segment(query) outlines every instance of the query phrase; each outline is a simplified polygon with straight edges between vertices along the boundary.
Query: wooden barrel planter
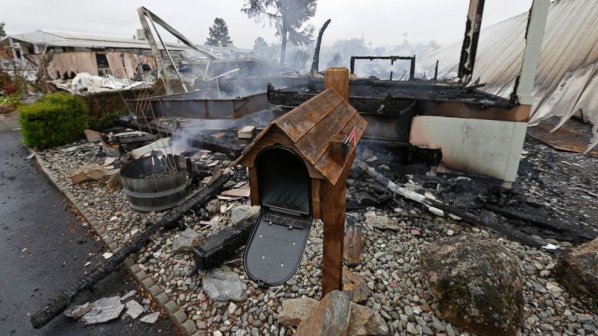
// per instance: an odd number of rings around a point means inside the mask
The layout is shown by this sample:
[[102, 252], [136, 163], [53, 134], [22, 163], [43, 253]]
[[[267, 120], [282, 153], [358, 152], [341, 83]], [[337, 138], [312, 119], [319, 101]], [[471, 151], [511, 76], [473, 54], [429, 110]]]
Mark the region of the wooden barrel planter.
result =
[[121, 170], [120, 176], [124, 192], [127, 196], [130, 206], [135, 210], [144, 212], [155, 211], [160, 211], [172, 208], [182, 201], [187, 194], [191, 179], [187, 171], [186, 159], [181, 156], [169, 154], [159, 158], [155, 155], [141, 158], [132, 161], [124, 165]]

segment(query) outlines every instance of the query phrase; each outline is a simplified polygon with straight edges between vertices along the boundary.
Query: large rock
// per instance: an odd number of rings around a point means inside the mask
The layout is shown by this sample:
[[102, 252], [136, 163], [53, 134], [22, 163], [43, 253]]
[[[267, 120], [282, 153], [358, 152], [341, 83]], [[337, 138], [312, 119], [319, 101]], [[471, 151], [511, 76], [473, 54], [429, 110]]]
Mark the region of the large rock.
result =
[[574, 249], [565, 250], [559, 259], [554, 271], [559, 282], [571, 292], [578, 296], [580, 300], [586, 303], [594, 311], [598, 310], [598, 238], [581, 245]]
[[368, 335], [376, 336], [389, 335], [389, 329], [385, 322], [379, 314], [370, 308], [353, 303], [351, 303], [351, 315], [348, 333], [348, 335], [355, 336], [370, 336]]
[[247, 295], [247, 286], [240, 280], [239, 275], [233, 272], [219, 270], [215, 270], [203, 276], [202, 285], [206, 295], [214, 301], [242, 301], [246, 299]]
[[350, 318], [350, 300], [342, 291], [334, 291], [327, 294], [320, 302], [309, 317], [300, 324], [296, 332], [295, 336], [340, 336], [347, 335]]
[[447, 321], [470, 330], [481, 336], [489, 335], [516, 335], [523, 322], [523, 281], [518, 260], [508, 251], [496, 242], [466, 235], [444, 238], [426, 246], [421, 253], [421, 264], [423, 277], [428, 281], [429, 286], [443, 316]]
[[[374, 335], [389, 335], [389, 330], [385, 322], [379, 314], [370, 308], [350, 302], [350, 320], [347, 335], [363, 336]], [[295, 327], [312, 315], [312, 312], [319, 306], [319, 301], [311, 298], [298, 298], [296, 299], [287, 299], [282, 302], [282, 310], [279, 314], [278, 323], [288, 327]]]
[[235, 225], [253, 216], [259, 212], [260, 208], [259, 206], [241, 205], [240, 206], [234, 207], [231, 212], [231, 214], [230, 221], [231, 225]]
[[319, 302], [318, 300], [307, 297], [305, 298], [301, 298], [287, 299], [282, 302], [282, 310], [278, 317], [278, 323], [285, 326], [290, 327], [295, 327], [308, 318], [311, 314], [314, 309], [318, 306]]
[[371, 293], [370, 289], [368, 287], [366, 282], [360, 275], [356, 274], [345, 268], [343, 268], [343, 291], [349, 294], [351, 301], [358, 303], [363, 303], [367, 300]]

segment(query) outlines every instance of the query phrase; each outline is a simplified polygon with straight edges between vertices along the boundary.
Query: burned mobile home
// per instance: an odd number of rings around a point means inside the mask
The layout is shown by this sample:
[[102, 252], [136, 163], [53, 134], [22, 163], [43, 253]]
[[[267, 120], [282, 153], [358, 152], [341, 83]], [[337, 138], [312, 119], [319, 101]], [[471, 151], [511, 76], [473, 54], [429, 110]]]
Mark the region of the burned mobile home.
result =
[[[71, 32], [65, 32], [42, 29], [31, 33], [9, 35], [1, 43], [8, 45], [12, 50], [14, 60], [19, 64], [30, 62], [40, 68], [44, 62], [50, 79], [61, 79], [74, 78], [77, 73], [86, 72], [96, 76], [111, 74], [117, 77], [133, 79], [139, 64], [145, 64], [151, 68], [156, 66], [152, 53], [143, 36], [137, 36], [133, 38], [123, 38]], [[186, 48], [179, 44], [168, 44], [169, 47], [178, 58]]]

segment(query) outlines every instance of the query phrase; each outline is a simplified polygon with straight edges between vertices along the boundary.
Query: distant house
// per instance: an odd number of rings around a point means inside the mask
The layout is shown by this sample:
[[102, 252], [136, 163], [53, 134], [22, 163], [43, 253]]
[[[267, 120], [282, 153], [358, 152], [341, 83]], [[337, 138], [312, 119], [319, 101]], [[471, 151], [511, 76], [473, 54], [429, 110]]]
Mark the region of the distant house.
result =
[[[73, 32], [66, 32], [42, 29], [31, 33], [9, 35], [0, 41], [0, 48], [4, 55], [4, 67], [10, 66], [11, 61], [15, 61], [19, 64], [29, 63], [39, 67], [44, 59], [46, 63], [47, 75], [52, 79], [62, 79], [73, 78], [78, 72], [87, 72], [93, 75], [101, 75], [111, 74], [120, 78], [133, 78], [139, 65], [147, 64], [152, 70], [155, 66], [155, 61], [149, 45], [143, 36], [143, 32], [138, 30], [137, 35], [130, 38], [117, 37]], [[165, 43], [168, 49], [177, 64], [185, 64], [208, 61], [205, 56], [180, 43]], [[254, 54], [253, 50], [230, 47], [217, 47], [195, 46], [223, 60], [236, 60], [253, 58]]]
[[[155, 61], [148, 43], [142, 38], [137, 37], [127, 38], [80, 33], [45, 30], [39, 30], [34, 32], [21, 34], [12, 34], [0, 41], [0, 47], [11, 49], [13, 60], [22, 64], [30, 62], [38, 66], [45, 60], [48, 76], [53, 79], [61, 79], [71, 78], [80, 72], [87, 72], [93, 75], [100, 75], [111, 74], [120, 78], [133, 78], [137, 67], [141, 64], [146, 64], [152, 69], [155, 65]], [[188, 48], [182, 44], [172, 43], [167, 43], [167, 47], [173, 56], [180, 58], [180, 53]]]

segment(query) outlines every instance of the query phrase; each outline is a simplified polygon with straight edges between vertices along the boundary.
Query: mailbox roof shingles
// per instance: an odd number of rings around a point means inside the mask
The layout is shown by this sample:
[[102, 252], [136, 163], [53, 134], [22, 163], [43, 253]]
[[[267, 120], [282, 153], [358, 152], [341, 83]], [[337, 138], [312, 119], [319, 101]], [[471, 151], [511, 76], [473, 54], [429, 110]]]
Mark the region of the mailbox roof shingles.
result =
[[330, 158], [330, 140], [337, 135], [347, 136], [355, 127], [356, 141], [360, 139], [367, 125], [366, 121], [359, 114], [356, 109], [347, 102], [333, 89], [327, 89], [321, 93], [284, 115], [275, 120], [257, 136], [253, 143], [249, 146], [235, 163], [239, 163], [253, 149], [254, 145], [262, 140], [274, 126], [281, 130], [293, 143], [296, 149], [310, 165], [320, 172], [330, 183], [335, 184], [345, 167]]

